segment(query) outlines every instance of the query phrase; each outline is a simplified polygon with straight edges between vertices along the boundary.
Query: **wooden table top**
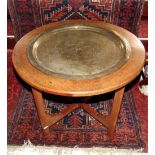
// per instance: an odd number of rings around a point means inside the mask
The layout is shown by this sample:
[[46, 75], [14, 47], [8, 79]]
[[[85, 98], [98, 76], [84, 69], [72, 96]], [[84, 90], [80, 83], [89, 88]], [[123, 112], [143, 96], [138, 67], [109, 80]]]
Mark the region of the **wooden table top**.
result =
[[134, 79], [140, 72], [144, 64], [145, 58], [145, 51], [142, 44], [135, 35], [124, 29], [117, 26], [99, 21], [71, 20], [57, 22], [42, 26], [30, 32], [20, 39], [14, 48], [13, 57], [13, 64], [17, 72], [22, 79], [36, 89], [49, 93], [58, 95], [79, 97], [82, 96], [89, 96], [101, 94], [115, 90], [124, 86]]

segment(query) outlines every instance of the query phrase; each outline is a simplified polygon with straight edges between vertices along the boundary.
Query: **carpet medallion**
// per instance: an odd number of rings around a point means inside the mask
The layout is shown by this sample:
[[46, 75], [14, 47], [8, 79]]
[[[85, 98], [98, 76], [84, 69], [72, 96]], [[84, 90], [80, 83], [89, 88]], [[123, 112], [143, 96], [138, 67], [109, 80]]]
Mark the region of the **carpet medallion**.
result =
[[[116, 129], [116, 133], [113, 140], [108, 139], [106, 128], [81, 109], [76, 110], [68, 115], [62, 120], [57, 123], [50, 128], [50, 135], [48, 138], [44, 138], [41, 128], [33, 98], [31, 90], [23, 87], [20, 90], [18, 100], [15, 107], [11, 118], [8, 122], [8, 144], [12, 144], [20, 145], [24, 143], [24, 140], [30, 140], [33, 144], [38, 145], [49, 145], [77, 147], [90, 147], [95, 146], [108, 147], [131, 148], [144, 148], [145, 145], [141, 138], [140, 124], [139, 123], [132, 93], [130, 90], [126, 91], [123, 98], [122, 105], [118, 120]], [[88, 103], [99, 112], [106, 115], [110, 112], [113, 98], [113, 94], [109, 94], [97, 96], [91, 99]], [[46, 112], [50, 114], [58, 112], [66, 106], [66, 104], [72, 100], [63, 97], [63, 98], [51, 95], [51, 96], [44, 95], [45, 102]], [[68, 101], [66, 103], [63, 101]]]

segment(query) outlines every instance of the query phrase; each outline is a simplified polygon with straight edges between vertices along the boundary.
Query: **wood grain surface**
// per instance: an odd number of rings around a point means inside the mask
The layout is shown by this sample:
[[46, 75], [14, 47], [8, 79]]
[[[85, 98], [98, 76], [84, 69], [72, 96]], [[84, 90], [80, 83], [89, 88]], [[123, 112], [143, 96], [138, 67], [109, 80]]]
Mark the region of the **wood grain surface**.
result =
[[[13, 52], [13, 64], [15, 69], [21, 78], [33, 87], [38, 90], [57, 95], [77, 97], [82, 96], [89, 96], [101, 94], [115, 90], [120, 88], [124, 86], [134, 79], [141, 71], [145, 61], [145, 52], [144, 48], [142, 44], [137, 37], [128, 31], [124, 29], [117, 26], [100, 21], [68, 20], [66, 21], [57, 22], [50, 24], [46, 25], [36, 29], [30, 32], [20, 39], [16, 45]], [[30, 64], [26, 54], [26, 49], [30, 40], [40, 32], [48, 29], [53, 27], [54, 28], [58, 26], [64, 25], [67, 24], [93, 24], [98, 26], [102, 28], [106, 28], [115, 32], [123, 39], [128, 43], [131, 50], [131, 54], [127, 62], [118, 70], [107, 75], [94, 78], [90, 79], [78, 80], [73, 80], [60, 78], [46, 74], [40, 71], [36, 68]]]

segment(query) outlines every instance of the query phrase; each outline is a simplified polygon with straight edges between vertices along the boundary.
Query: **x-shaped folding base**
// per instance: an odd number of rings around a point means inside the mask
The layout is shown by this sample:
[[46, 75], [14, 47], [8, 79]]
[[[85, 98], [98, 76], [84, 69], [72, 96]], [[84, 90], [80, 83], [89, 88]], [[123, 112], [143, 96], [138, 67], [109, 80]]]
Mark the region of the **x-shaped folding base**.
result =
[[64, 109], [58, 113], [53, 115], [50, 115], [45, 112], [45, 106], [43, 100], [42, 93], [39, 91], [33, 88], [32, 89], [33, 94], [39, 117], [40, 121], [41, 121], [41, 125], [43, 129], [45, 136], [48, 136], [49, 132], [49, 127], [51, 126], [63, 118], [68, 114], [76, 109], [81, 108], [83, 109], [102, 124], [108, 129], [108, 134], [112, 140], [116, 125], [116, 124], [120, 109], [123, 96], [124, 92], [124, 87], [121, 88], [115, 91], [115, 94], [111, 112], [109, 115], [103, 115], [97, 112], [94, 108], [90, 107], [87, 103], [81, 103], [71, 104], [69, 105]]

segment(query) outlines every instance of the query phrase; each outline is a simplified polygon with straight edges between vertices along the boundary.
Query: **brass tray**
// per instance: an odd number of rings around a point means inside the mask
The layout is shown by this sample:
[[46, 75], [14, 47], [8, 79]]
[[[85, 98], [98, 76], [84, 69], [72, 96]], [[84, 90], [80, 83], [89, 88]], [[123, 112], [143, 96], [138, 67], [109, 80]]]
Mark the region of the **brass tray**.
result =
[[28, 59], [32, 65], [41, 71], [47, 74], [61, 78], [70, 79], [78, 79], [76, 80], [84, 79], [88, 79], [106, 75], [111, 73], [117, 70], [125, 64], [128, 59], [130, 55], [130, 48], [127, 41], [121, 36], [115, 32], [108, 29], [101, 28], [94, 25], [80, 25], [75, 24], [69, 25], [59, 26], [55, 28], [50, 28], [47, 30], [43, 31], [33, 38], [30, 42], [26, 50]]

